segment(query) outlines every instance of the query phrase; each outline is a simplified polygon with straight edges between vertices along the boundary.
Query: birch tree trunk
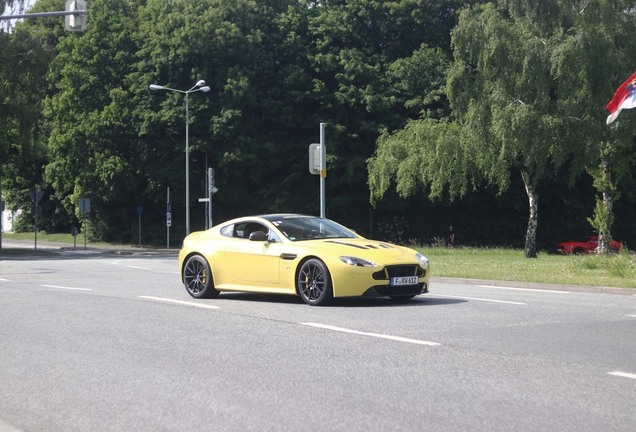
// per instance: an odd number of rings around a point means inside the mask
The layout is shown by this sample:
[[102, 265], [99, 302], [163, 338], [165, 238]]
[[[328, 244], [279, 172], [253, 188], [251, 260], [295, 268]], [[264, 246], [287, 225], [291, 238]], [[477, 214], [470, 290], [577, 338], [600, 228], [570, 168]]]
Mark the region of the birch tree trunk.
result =
[[610, 166], [607, 161], [603, 161], [601, 174], [602, 178], [602, 208], [599, 210], [603, 213], [598, 218], [599, 225], [598, 229], [599, 231], [598, 246], [597, 253], [602, 254], [608, 253], [610, 250], [611, 228], [613, 220], [613, 207], [614, 197]]
[[525, 258], [537, 258], [536, 236], [538, 221], [538, 195], [533, 184], [531, 184], [529, 175], [526, 169], [522, 169], [521, 173], [528, 198], [529, 204], [529, 216], [524, 253]]

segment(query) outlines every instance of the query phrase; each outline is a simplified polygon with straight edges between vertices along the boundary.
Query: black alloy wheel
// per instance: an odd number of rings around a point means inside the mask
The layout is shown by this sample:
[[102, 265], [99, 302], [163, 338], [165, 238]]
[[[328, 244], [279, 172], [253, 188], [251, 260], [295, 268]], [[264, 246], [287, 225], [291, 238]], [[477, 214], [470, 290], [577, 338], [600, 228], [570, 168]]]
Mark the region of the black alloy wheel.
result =
[[299, 294], [306, 303], [313, 306], [320, 306], [329, 304], [333, 298], [333, 292], [330, 275], [326, 266], [321, 260], [315, 259], [310, 259], [303, 263], [297, 277], [297, 289]]
[[183, 273], [184, 279], [184, 284], [189, 294], [195, 298], [213, 298], [218, 296], [219, 292], [214, 287], [212, 275], [209, 265], [203, 256], [199, 255], [192, 255], [186, 262]]

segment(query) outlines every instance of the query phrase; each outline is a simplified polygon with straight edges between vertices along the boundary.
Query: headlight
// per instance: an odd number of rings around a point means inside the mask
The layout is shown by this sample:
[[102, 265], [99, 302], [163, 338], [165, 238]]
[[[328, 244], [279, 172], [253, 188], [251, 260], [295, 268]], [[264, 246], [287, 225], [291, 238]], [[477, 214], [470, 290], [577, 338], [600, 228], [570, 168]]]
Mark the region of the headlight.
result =
[[425, 266], [429, 264], [427, 257], [426, 257], [420, 253], [416, 253], [416, 257], [421, 264]]
[[376, 267], [376, 264], [374, 262], [360, 258], [349, 256], [341, 256], [340, 259], [343, 262], [349, 265], [355, 266], [372, 267]]

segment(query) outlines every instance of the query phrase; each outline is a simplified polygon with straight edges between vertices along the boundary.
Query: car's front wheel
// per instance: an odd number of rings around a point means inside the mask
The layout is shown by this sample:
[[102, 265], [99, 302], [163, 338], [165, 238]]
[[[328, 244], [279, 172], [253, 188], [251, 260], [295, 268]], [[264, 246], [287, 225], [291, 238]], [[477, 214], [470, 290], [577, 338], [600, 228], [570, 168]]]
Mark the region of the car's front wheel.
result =
[[297, 280], [297, 289], [299, 294], [306, 303], [313, 306], [319, 306], [329, 304], [333, 298], [333, 292], [330, 275], [326, 266], [321, 260], [315, 259], [310, 259], [303, 263], [298, 273]]
[[195, 298], [213, 298], [219, 295], [219, 292], [214, 287], [213, 279], [209, 264], [203, 256], [199, 255], [192, 255], [186, 262], [183, 272], [184, 284], [189, 294]]

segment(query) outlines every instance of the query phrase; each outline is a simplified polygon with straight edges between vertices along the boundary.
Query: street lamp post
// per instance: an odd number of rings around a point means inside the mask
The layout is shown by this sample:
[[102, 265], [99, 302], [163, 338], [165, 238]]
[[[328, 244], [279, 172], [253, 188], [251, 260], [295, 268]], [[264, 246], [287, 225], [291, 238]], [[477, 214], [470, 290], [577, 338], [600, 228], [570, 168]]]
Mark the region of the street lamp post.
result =
[[191, 89], [186, 91], [170, 88], [164, 86], [152, 84], [148, 87], [152, 90], [167, 90], [185, 94], [186, 98], [186, 134], [185, 159], [186, 163], [185, 170], [186, 192], [185, 190], [186, 210], [186, 235], [189, 235], [190, 231], [190, 211], [189, 188], [189, 113], [188, 106], [189, 94], [198, 91], [208, 92], [211, 87], [204, 85], [206, 84], [204, 80], [199, 80]]

